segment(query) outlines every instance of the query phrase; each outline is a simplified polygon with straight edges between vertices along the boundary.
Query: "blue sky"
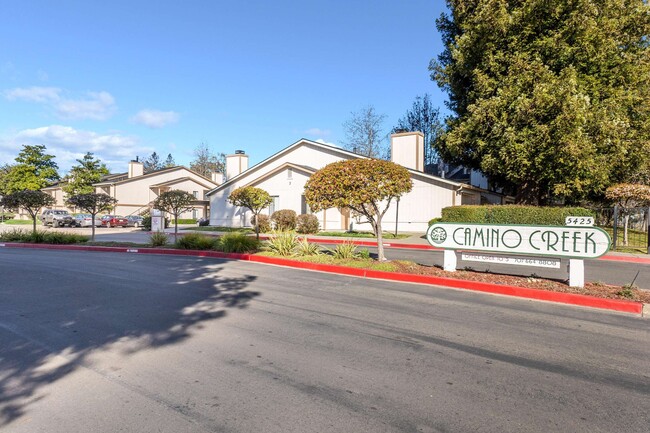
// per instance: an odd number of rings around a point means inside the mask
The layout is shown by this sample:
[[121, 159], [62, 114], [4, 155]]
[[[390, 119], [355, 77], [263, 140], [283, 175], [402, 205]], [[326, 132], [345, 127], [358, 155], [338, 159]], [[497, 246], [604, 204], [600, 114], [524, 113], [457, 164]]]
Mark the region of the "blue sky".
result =
[[428, 62], [442, 51], [442, 43], [434, 22], [444, 9], [443, 0], [371, 1], [228, 1], [72, 1], [31, 0], [15, 2], [3, 1], [0, 13], [0, 163], [12, 163], [22, 144], [43, 144], [54, 154], [63, 173], [88, 150], [95, 153], [115, 171], [125, 170], [128, 160], [138, 155], [147, 156], [154, 150], [165, 157], [170, 152], [178, 164], [190, 164], [194, 147], [205, 141], [216, 152], [231, 153], [240, 148], [248, 152], [252, 165], [303, 137], [339, 145], [345, 138], [342, 125], [352, 112], [370, 104], [386, 115], [385, 132], [389, 131], [411, 105], [416, 95], [428, 93], [443, 110], [445, 96], [429, 78]]

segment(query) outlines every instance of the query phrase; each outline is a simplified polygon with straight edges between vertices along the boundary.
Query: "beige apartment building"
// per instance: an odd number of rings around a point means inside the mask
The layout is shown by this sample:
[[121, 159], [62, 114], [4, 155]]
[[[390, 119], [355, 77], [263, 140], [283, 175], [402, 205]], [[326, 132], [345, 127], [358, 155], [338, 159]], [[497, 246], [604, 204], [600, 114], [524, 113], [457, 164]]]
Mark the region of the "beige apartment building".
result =
[[[163, 192], [171, 190], [182, 190], [194, 195], [196, 199], [193, 203], [194, 208], [180, 216], [180, 218], [207, 218], [209, 214], [209, 201], [205, 197], [206, 192], [217, 187], [218, 183], [204, 177], [183, 166], [177, 166], [158, 170], [145, 174], [143, 164], [137, 161], [130, 161], [126, 173], [113, 174], [105, 176], [99, 183], [94, 184], [95, 192], [107, 194], [117, 199], [117, 204], [111, 213], [124, 216], [137, 215], [150, 208], [154, 200]], [[54, 197], [56, 202], [53, 208], [58, 209], [66, 209], [72, 212], [76, 211], [67, 207], [64, 202], [65, 198], [61, 182], [42, 189]], [[219, 179], [221, 174], [215, 174], [214, 179]]]

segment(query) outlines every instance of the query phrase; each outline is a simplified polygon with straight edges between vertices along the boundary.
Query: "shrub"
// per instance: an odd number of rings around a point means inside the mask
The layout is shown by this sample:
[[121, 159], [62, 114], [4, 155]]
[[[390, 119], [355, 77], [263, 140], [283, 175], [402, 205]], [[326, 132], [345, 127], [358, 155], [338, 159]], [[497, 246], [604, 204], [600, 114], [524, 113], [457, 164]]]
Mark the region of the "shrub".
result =
[[156, 232], [151, 234], [150, 238], [150, 242], [152, 246], [156, 247], [160, 246], [164, 246], [166, 245], [168, 241], [168, 235], [162, 232]]
[[429, 219], [428, 226], [430, 226], [439, 222], [442, 222], [443, 219], [439, 217], [438, 218], [434, 218], [430, 220]]
[[321, 250], [318, 244], [308, 242], [306, 238], [303, 238], [299, 241], [298, 241], [294, 251], [297, 256], [312, 256], [321, 254]]
[[289, 256], [293, 255], [298, 246], [298, 239], [296, 233], [287, 231], [287, 232], [274, 233], [274, 234], [265, 244], [265, 249], [281, 256]]
[[302, 214], [297, 217], [296, 230], [298, 233], [305, 234], [314, 234], [318, 233], [320, 228], [318, 219], [315, 215], [311, 214]]
[[271, 216], [271, 221], [273, 222], [275, 230], [280, 231], [284, 231], [295, 230], [297, 222], [296, 212], [292, 210], [287, 209], [283, 209], [274, 212]]
[[0, 241], [9, 242], [25, 242], [29, 234], [25, 231], [17, 228], [14, 228], [11, 230], [0, 232]]
[[36, 243], [59, 244], [72, 244], [86, 242], [89, 240], [89, 236], [59, 232], [37, 232], [35, 233], [31, 233], [32, 242]]
[[330, 250], [332, 254], [335, 259], [349, 259], [358, 258], [357, 247], [354, 243], [350, 242], [344, 242], [344, 243], [337, 245], [334, 250]]
[[88, 241], [88, 236], [59, 232], [47, 232], [43, 231], [29, 232], [18, 229], [15, 229], [1, 233], [0, 234], [0, 241], [11, 242], [46, 243], [44, 244], [74, 244]]
[[359, 250], [357, 254], [357, 257], [363, 259], [369, 259], [371, 258], [371, 254], [369, 250], [366, 248]]
[[219, 246], [222, 251], [228, 253], [244, 253], [255, 252], [259, 246], [259, 242], [255, 237], [251, 237], [239, 232], [233, 232], [223, 235], [219, 240]]
[[518, 224], [541, 225], [550, 225], [563, 226], [565, 223], [565, 218], [569, 216], [586, 216], [595, 217], [595, 213], [589, 209], [577, 207], [546, 207], [511, 205], [485, 205], [483, 206], [470, 205], [466, 206], [455, 206], [442, 209], [442, 217], [440, 222], [455, 222], [489, 224]]
[[176, 247], [181, 249], [198, 250], [207, 250], [216, 249], [219, 244], [219, 240], [216, 238], [198, 233], [189, 233], [191, 234], [184, 235], [177, 239], [175, 243]]
[[271, 224], [270, 217], [267, 215], [262, 214], [255, 216], [250, 220], [254, 227], [258, 223], [255, 221], [259, 220], [259, 232], [262, 233], [267, 233], [271, 231]]

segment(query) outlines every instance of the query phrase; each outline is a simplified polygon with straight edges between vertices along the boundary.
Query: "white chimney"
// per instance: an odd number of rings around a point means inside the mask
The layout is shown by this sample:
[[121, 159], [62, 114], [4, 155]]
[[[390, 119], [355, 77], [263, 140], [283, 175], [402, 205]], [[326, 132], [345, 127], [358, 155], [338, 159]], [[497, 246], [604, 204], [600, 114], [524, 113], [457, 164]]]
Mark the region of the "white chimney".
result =
[[144, 167], [142, 163], [136, 160], [131, 160], [128, 165], [128, 178], [136, 177], [138, 176], [142, 176], [144, 173]]
[[211, 178], [212, 182], [218, 185], [221, 185], [223, 182], [224, 174], [220, 172], [214, 172], [212, 173], [211, 174]]
[[248, 169], [248, 161], [249, 157], [245, 154], [243, 150], [236, 150], [235, 154], [226, 156], [226, 179], [229, 180], [233, 178]]
[[391, 161], [408, 168], [423, 172], [424, 170], [424, 134], [418, 131], [414, 132], [408, 132], [391, 134]]

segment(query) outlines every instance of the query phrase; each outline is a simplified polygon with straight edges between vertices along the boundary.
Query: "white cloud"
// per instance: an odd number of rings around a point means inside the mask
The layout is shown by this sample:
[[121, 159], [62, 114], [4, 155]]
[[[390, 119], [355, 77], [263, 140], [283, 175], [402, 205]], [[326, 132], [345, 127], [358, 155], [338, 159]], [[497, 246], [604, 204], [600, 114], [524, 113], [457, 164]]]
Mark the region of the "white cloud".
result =
[[56, 103], [54, 107], [59, 117], [67, 119], [82, 119], [105, 120], [111, 117], [116, 110], [115, 101], [110, 93], [104, 91], [100, 92], [88, 92], [88, 98], [75, 100], [68, 99], [64, 99]]
[[49, 103], [53, 103], [60, 100], [61, 89], [54, 87], [42, 87], [34, 86], [27, 88], [17, 88], [6, 91], [5, 96], [9, 101], [22, 100], [32, 102]]
[[310, 128], [306, 130], [305, 129], [304, 133], [314, 136], [327, 136], [331, 133], [329, 130], [317, 128]]
[[5, 96], [9, 101], [20, 100], [41, 103], [51, 107], [55, 112], [57, 116], [63, 119], [82, 119], [105, 120], [109, 118], [115, 113], [116, 109], [115, 101], [113, 97], [110, 93], [104, 91], [98, 92], [88, 92], [85, 98], [79, 99], [64, 98], [62, 89], [54, 87], [42, 87], [35, 86], [27, 88], [17, 88], [5, 91]]
[[56, 161], [62, 173], [66, 171], [87, 152], [92, 152], [108, 166], [111, 170], [124, 171], [128, 161], [138, 155], [146, 155], [152, 152], [152, 148], [141, 145], [137, 137], [123, 135], [115, 133], [101, 134], [93, 131], [79, 130], [68, 126], [56, 125], [22, 130], [9, 137], [0, 138], [0, 162], [12, 162], [23, 144], [33, 145], [42, 144], [46, 146], [48, 153], [56, 156]]
[[133, 123], [140, 124], [152, 128], [161, 128], [169, 124], [176, 123], [179, 119], [179, 114], [173, 111], [163, 111], [146, 109], [140, 111], [130, 119]]

